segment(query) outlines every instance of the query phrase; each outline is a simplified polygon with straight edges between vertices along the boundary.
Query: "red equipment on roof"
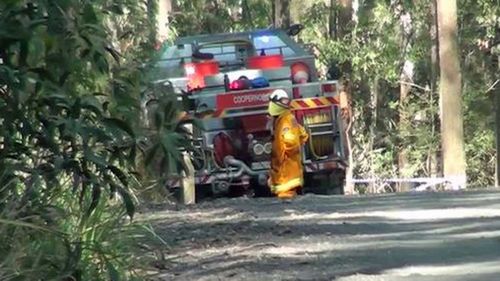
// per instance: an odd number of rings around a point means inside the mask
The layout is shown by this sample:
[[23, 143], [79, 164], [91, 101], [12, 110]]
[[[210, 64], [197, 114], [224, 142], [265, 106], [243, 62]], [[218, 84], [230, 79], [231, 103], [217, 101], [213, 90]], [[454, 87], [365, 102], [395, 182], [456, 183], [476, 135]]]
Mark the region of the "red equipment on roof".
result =
[[214, 60], [205, 61], [192, 63], [186, 63], [184, 66], [186, 76], [189, 80], [188, 85], [188, 89], [193, 90], [191, 89], [196, 89], [203, 88], [205, 85], [204, 77], [206, 76], [218, 74], [219, 72], [219, 63]]

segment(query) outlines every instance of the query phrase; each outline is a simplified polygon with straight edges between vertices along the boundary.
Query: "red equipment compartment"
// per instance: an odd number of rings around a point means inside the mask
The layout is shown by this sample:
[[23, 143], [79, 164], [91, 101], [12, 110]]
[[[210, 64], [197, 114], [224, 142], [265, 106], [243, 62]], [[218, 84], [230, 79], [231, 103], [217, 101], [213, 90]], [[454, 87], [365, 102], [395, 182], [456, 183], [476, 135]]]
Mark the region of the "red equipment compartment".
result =
[[199, 89], [205, 87], [204, 77], [210, 75], [215, 75], [219, 73], [219, 65], [217, 61], [211, 60], [207, 61], [192, 63], [186, 63], [184, 66], [186, 77], [189, 79], [188, 84], [188, 90]]
[[260, 115], [252, 115], [246, 116], [243, 118], [241, 118], [242, 126], [243, 131], [248, 134], [249, 133], [253, 133], [265, 131], [267, 130], [266, 126], [267, 126], [268, 119], [269, 120], [267, 116], [262, 114]]
[[213, 140], [215, 161], [216, 161], [219, 166], [224, 166], [224, 159], [225, 157], [230, 155], [234, 156], [236, 153], [234, 146], [232, 144], [232, 139], [227, 134], [223, 133], [220, 133], [215, 136]]
[[336, 82], [332, 82], [334, 83], [328, 83], [322, 84], [322, 91], [324, 95], [331, 95], [335, 94], [337, 89], [336, 84]]
[[264, 55], [262, 56], [255, 56], [248, 58], [248, 68], [253, 69], [270, 69], [283, 67], [284, 64], [282, 55]]

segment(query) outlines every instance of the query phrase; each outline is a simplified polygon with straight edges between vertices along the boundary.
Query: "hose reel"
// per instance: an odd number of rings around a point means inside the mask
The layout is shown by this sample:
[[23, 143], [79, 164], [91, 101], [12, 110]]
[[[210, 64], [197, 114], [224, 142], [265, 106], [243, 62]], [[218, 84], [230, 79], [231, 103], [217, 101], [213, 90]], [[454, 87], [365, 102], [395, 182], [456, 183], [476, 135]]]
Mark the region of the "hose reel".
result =
[[315, 160], [323, 160], [334, 154], [335, 136], [332, 114], [331, 110], [322, 110], [317, 112], [305, 114], [303, 123], [305, 127], [309, 134], [309, 144], [308, 148], [312, 156]]

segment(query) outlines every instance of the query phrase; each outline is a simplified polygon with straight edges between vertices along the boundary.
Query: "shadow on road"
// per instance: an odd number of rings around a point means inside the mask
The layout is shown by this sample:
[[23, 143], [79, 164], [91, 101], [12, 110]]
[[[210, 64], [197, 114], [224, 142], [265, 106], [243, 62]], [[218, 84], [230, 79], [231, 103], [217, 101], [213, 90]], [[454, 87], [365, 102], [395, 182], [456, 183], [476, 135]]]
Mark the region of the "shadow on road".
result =
[[150, 217], [158, 234], [172, 245], [172, 249], [164, 251], [172, 260], [160, 276], [160, 280], [497, 280], [500, 273], [500, 193], [490, 192], [466, 192], [462, 193], [435, 193], [353, 197], [303, 196], [290, 203], [283, 203], [274, 199], [243, 199], [219, 200], [176, 211], [154, 212]]

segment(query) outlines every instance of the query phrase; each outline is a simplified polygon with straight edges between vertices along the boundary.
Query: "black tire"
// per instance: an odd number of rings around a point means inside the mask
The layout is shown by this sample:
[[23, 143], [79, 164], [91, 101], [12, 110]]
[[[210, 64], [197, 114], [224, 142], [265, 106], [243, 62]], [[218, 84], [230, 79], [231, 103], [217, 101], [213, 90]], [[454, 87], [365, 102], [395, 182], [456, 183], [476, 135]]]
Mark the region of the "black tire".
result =
[[328, 173], [324, 173], [307, 174], [305, 177], [305, 183], [304, 192], [325, 195], [337, 195], [344, 194], [345, 176], [345, 170], [337, 169], [333, 171]]
[[195, 198], [196, 203], [199, 203], [207, 200], [213, 197], [213, 193], [211, 187], [211, 185], [203, 184], [205, 185], [196, 185], [195, 188], [196, 189]]
[[330, 194], [335, 194], [344, 195], [345, 193], [345, 170], [339, 169], [335, 169], [330, 175], [330, 182], [332, 189], [333, 193]]
[[250, 182], [250, 186], [254, 191], [254, 197], [272, 197], [274, 196], [267, 185], [260, 185], [257, 179], [251, 179]]
[[[212, 185], [206, 184], [202, 185], [195, 185], [195, 203], [197, 204], [201, 202], [209, 200], [215, 197], [214, 196], [211, 186]], [[175, 188], [170, 191], [170, 198], [174, 199], [178, 203], [182, 204], [182, 188]]]

